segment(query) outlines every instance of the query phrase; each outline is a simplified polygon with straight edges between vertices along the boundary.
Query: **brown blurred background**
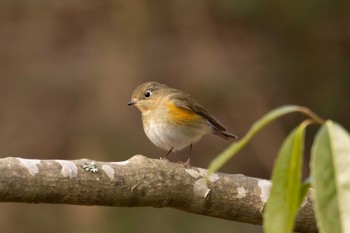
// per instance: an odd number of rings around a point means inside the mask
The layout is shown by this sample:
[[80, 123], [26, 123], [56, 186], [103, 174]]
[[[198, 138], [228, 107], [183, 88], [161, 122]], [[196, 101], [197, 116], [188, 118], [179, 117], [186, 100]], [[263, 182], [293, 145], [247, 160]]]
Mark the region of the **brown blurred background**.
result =
[[[155, 158], [162, 156], [166, 152], [155, 147], [146, 137], [143, 131], [139, 112], [135, 108], [125, 107], [134, 88], [141, 83], [152, 80], [162, 82], [190, 93], [205, 106], [231, 131], [242, 138], [254, 121], [270, 110], [281, 105], [294, 104], [307, 106], [325, 118], [330, 118], [339, 122], [346, 128], [350, 129], [350, 2], [345, 0], [293, 1], [288, 2], [247, 0], [187, 1], [113, 1], [109, 0], [93, 1], [36, 1], [2, 0], [0, 7], [0, 157], [15, 156], [46, 159], [69, 159], [88, 158], [107, 161], [126, 160], [136, 153]], [[71, 233], [116, 232], [262, 232], [260, 227], [190, 214], [171, 209], [87, 207], [56, 205], [0, 204], [0, 232], [67, 232]], [[241, 174], [269, 179], [276, 154], [283, 139], [293, 127], [304, 118], [295, 113], [272, 124], [257, 136], [243, 151], [220, 171]], [[208, 135], [193, 148], [192, 165], [206, 168], [211, 160], [230, 143]], [[185, 160], [188, 150], [172, 155], [172, 161]], [[308, 150], [315, 130], [315, 126], [307, 134]], [[307, 177], [308, 153], [306, 149], [305, 172]]]

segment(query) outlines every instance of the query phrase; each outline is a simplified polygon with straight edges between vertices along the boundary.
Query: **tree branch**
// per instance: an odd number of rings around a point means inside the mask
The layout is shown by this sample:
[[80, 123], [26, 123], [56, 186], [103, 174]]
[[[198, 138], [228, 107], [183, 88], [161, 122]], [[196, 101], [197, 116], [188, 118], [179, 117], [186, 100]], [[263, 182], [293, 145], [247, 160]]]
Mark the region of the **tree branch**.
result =
[[[150, 159], [140, 155], [136, 155], [128, 160], [120, 162], [99, 162], [86, 159], [74, 160], [36, 160], [11, 157], [0, 159], [0, 202], [52, 203], [65, 204], [135, 207], [145, 206], [161, 207], [170, 207], [198, 214], [254, 224], [262, 224], [262, 212], [267, 199], [271, 181], [248, 177], [240, 174], [236, 175], [214, 173], [206, 184], [206, 170], [201, 168], [187, 167], [183, 165], [156, 159]], [[310, 196], [308, 196], [299, 212], [295, 230], [299, 232], [317, 232]], [[94, 172], [94, 166], [98, 169]]]

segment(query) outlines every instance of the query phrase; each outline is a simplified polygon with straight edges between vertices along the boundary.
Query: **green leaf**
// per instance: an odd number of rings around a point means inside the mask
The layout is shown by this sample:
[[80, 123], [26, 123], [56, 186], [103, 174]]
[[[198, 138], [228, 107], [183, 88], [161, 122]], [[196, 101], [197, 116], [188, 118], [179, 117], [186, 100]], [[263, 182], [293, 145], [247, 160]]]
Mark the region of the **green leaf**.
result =
[[208, 176], [215, 172], [219, 169], [230, 159], [242, 149], [249, 141], [256, 134], [266, 126], [273, 121], [280, 117], [289, 113], [296, 112], [300, 112], [310, 117], [314, 121], [320, 124], [324, 124], [324, 120], [317, 115], [309, 109], [305, 107], [293, 105], [286, 105], [288, 106], [283, 106], [271, 111], [259, 120], [253, 124], [247, 133], [242, 139], [238, 141], [233, 143], [214, 159], [210, 164], [208, 168]]
[[304, 199], [308, 192], [311, 185], [309, 178], [303, 182], [301, 188], [300, 193], [300, 197], [298, 206], [300, 206], [302, 203]]
[[309, 116], [317, 121], [322, 121], [318, 116], [308, 109], [304, 107], [292, 105], [288, 105], [276, 109], [268, 113], [262, 118], [252, 125], [252, 126], [246, 135], [240, 140], [234, 143], [223, 151], [220, 155], [211, 162], [208, 168], [208, 176], [216, 171], [220, 168], [230, 159], [242, 149], [249, 141], [255, 134], [261, 130], [270, 123], [280, 117], [289, 113], [296, 112], [301, 112]]
[[348, 132], [338, 124], [328, 120], [325, 125], [320, 129], [316, 136], [312, 150], [311, 167], [312, 185], [315, 189], [314, 194], [314, 203], [316, 212], [316, 216], [320, 232], [327, 233], [333, 233], [350, 232], [350, 203], [349, 199], [350, 195], [350, 136]]
[[308, 184], [302, 186], [301, 180], [302, 158], [304, 146], [304, 134], [306, 126], [310, 124], [310, 121], [304, 121], [299, 127], [292, 131], [284, 142], [279, 152], [278, 157], [274, 166], [272, 178], [272, 185], [269, 198], [266, 204], [264, 215], [264, 231], [267, 233], [281, 233], [279, 232], [287, 233], [292, 232], [296, 216], [300, 205], [307, 192]]

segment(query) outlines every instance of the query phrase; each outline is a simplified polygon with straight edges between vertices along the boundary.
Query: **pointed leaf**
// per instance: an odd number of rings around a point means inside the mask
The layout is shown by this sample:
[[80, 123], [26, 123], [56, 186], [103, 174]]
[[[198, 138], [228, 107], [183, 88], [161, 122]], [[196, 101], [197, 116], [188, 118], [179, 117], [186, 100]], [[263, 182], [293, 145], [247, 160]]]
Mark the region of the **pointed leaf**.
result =
[[307, 125], [310, 124], [310, 121], [305, 121], [296, 129], [292, 131], [284, 142], [280, 150], [273, 170], [272, 181], [273, 184], [270, 192], [270, 196], [266, 204], [266, 208], [264, 214], [264, 229], [266, 233], [278, 233], [282, 232], [287, 233], [292, 232], [296, 216], [303, 197], [305, 196], [307, 186], [302, 187], [301, 179], [302, 159], [304, 144], [304, 132]]
[[304, 107], [292, 105], [287, 105], [289, 106], [284, 106], [276, 109], [270, 112], [253, 124], [253, 125], [245, 136], [240, 140], [234, 143], [223, 151], [220, 155], [215, 158], [210, 164], [208, 168], [208, 176], [216, 171], [221, 167], [244, 147], [255, 134], [261, 130], [267, 125], [278, 118], [284, 115], [292, 112], [296, 112], [300, 111], [301, 112], [306, 111]]
[[327, 233], [333, 233], [350, 232], [350, 203], [349, 199], [350, 195], [350, 136], [348, 132], [339, 125], [331, 121], [327, 121], [325, 125], [321, 128], [317, 134], [312, 150], [311, 166], [312, 184], [315, 189], [314, 196], [315, 201], [314, 202], [320, 232]]

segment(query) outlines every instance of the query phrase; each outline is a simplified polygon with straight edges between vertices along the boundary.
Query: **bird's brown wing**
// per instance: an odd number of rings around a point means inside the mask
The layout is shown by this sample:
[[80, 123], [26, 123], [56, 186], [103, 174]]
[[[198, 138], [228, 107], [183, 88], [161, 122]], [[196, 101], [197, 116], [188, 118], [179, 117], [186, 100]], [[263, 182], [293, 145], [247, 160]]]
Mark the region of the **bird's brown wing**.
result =
[[209, 123], [213, 128], [213, 134], [214, 134], [221, 137], [225, 139], [232, 138], [236, 139], [238, 138], [236, 135], [229, 133], [225, 127], [214, 117], [201, 105], [193, 98], [188, 94], [180, 91], [178, 90], [177, 89], [175, 93], [170, 95], [170, 99], [177, 107], [186, 109], [187, 110], [194, 112], [206, 118]]

